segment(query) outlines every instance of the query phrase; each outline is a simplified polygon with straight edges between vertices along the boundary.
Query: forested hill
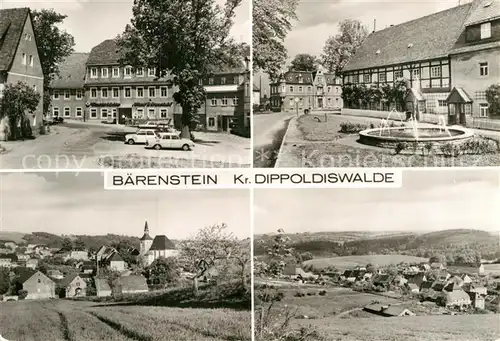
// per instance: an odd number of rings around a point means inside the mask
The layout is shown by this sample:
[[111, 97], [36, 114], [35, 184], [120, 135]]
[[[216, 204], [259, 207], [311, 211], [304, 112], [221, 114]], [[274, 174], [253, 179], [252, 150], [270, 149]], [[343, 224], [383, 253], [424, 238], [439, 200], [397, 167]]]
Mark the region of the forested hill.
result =
[[[288, 234], [291, 245], [297, 253], [309, 252], [316, 257], [380, 254], [391, 254], [396, 253], [422, 257], [429, 257], [438, 252], [448, 253], [467, 248], [480, 252], [482, 257], [488, 259], [500, 258], [499, 234], [495, 235], [485, 231], [470, 229], [455, 229], [421, 234], [417, 233], [392, 233], [348, 232], [330, 232], [295, 234]], [[255, 237], [255, 255], [263, 255], [272, 241], [274, 235], [260, 235]]]

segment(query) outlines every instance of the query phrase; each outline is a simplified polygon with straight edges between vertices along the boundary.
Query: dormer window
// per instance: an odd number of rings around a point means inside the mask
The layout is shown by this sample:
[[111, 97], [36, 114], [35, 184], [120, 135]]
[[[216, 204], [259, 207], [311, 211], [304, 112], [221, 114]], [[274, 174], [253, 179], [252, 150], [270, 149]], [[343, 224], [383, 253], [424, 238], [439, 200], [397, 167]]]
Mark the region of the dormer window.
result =
[[481, 39], [486, 39], [491, 37], [491, 22], [489, 22], [481, 24]]

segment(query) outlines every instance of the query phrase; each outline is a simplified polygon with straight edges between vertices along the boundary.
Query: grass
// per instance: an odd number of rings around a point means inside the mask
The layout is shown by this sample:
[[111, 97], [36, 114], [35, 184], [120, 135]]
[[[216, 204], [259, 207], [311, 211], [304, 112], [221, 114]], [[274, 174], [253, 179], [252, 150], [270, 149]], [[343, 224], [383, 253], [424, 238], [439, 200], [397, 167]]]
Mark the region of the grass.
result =
[[500, 264], [484, 264], [485, 274], [487, 274], [500, 275]]
[[[339, 120], [339, 117], [333, 117], [329, 116], [326, 121], [324, 115], [302, 115], [298, 120], [297, 125], [299, 129], [302, 133], [305, 140], [310, 141], [333, 141], [342, 136], [345, 136], [345, 134], [341, 133], [341, 124], [345, 121]], [[360, 124], [363, 124], [369, 126], [371, 122], [364, 122]], [[320, 119], [320, 122], [316, 121]]]
[[[201, 302], [197, 305], [193, 298], [189, 299], [188, 290], [180, 289], [156, 293], [125, 295], [103, 302], [95, 302], [88, 298], [84, 300], [61, 300], [0, 302], [0, 334], [8, 340], [19, 341], [85, 341], [92, 340], [107, 341], [132, 340], [147, 341], [176, 340], [180, 341], [251, 340], [251, 316], [249, 308], [249, 298], [232, 291], [221, 299], [215, 299], [211, 288], [203, 288], [197, 300]], [[232, 304], [240, 309], [228, 308]], [[221, 288], [222, 293], [228, 288]]]
[[307, 261], [303, 263], [304, 266], [311, 265], [320, 270], [329, 266], [333, 266], [339, 269], [350, 269], [357, 266], [365, 266], [370, 263], [375, 264], [381, 267], [387, 266], [391, 264], [398, 264], [402, 262], [409, 263], [429, 262], [427, 258], [423, 258], [403, 255], [363, 255], [361, 256], [349, 256], [325, 258], [320, 258]]
[[360, 340], [383, 341], [480, 341], [497, 340], [500, 336], [500, 331], [498, 327], [498, 315], [444, 315], [439, 316], [392, 317], [388, 318], [379, 317], [342, 319], [341, 323], [332, 323], [326, 320], [310, 320], [297, 322], [298, 324], [316, 327], [325, 337], [325, 341], [356, 341]]

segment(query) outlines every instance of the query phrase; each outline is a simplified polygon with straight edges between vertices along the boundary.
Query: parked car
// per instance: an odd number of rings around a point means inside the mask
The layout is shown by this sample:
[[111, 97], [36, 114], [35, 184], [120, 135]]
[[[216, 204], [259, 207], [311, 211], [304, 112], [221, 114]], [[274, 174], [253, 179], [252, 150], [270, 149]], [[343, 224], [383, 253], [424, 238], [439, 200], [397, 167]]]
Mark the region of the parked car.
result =
[[157, 133], [157, 129], [140, 129], [134, 133], [125, 135], [125, 142], [131, 145], [136, 144], [142, 144], [146, 143], [148, 138], [153, 138], [155, 137]]
[[191, 140], [183, 138], [182, 139], [178, 133], [158, 133], [154, 139], [147, 139], [146, 144], [146, 148], [153, 148], [158, 150], [163, 149], [181, 149], [185, 151], [191, 150], [195, 145]]
[[166, 129], [171, 127], [171, 123], [170, 125], [171, 119], [164, 121], [149, 121], [144, 124], [140, 124], [138, 127], [142, 129], [146, 129], [151, 128], [155, 129], [156, 128], [162, 129]]

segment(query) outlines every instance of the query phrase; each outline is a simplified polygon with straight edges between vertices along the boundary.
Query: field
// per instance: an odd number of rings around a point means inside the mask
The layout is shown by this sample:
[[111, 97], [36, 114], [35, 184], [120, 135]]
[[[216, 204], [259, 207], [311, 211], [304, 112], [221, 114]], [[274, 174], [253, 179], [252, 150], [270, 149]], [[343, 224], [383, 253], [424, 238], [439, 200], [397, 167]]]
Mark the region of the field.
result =
[[392, 264], [397, 264], [402, 262], [409, 263], [429, 262], [427, 258], [423, 258], [411, 256], [399, 255], [364, 255], [362, 256], [349, 256], [325, 258], [320, 258], [307, 261], [302, 264], [306, 266], [312, 265], [319, 270], [330, 266], [334, 266], [338, 269], [350, 269], [357, 266], [365, 266], [370, 263], [375, 264], [378, 266], [383, 267]]
[[500, 275], [500, 264], [484, 264], [485, 274]]
[[56, 300], [34, 301], [4, 302], [0, 303], [0, 335], [8, 340], [19, 341], [87, 341], [91, 340], [108, 341], [132, 340], [147, 341], [176, 340], [180, 341], [251, 340], [251, 319], [249, 311], [238, 311], [230, 309], [201, 309], [128, 305], [107, 305], [100, 303], [81, 301]]

